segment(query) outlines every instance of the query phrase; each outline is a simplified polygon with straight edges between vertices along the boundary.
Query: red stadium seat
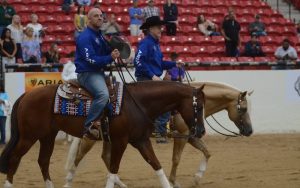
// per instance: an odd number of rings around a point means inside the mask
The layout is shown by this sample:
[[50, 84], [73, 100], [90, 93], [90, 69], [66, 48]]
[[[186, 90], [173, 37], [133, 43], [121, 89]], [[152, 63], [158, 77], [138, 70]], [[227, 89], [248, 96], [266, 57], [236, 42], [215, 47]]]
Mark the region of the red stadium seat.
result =
[[213, 41], [214, 45], [225, 45], [225, 40], [223, 36], [213, 36], [212, 39], [212, 43]]
[[205, 62], [218, 62], [221, 60], [217, 57], [202, 57], [202, 61]]
[[43, 39], [43, 43], [47, 43], [50, 44], [56, 41], [56, 37], [53, 35], [45, 35], [45, 37]]
[[221, 57], [220, 60], [222, 62], [237, 62], [237, 58], [235, 57]]
[[195, 62], [199, 63], [200, 62], [202, 58], [198, 57], [186, 57], [185, 60], [185, 62], [190, 63], [195, 63]]
[[274, 60], [273, 58], [267, 57], [255, 57], [254, 61], [257, 62], [270, 62]]
[[70, 46], [71, 45], [75, 45], [75, 40], [73, 35], [61, 35], [63, 36], [59, 37], [62, 43], [62, 45], [66, 45]]
[[172, 47], [170, 46], [161, 46], [161, 50], [164, 55], [169, 54], [173, 52], [174, 52]]
[[174, 46], [173, 51], [180, 55], [181, 56], [187, 56], [191, 55], [191, 54], [190, 50], [188, 46]]
[[241, 62], [254, 62], [254, 58], [252, 57], [238, 57], [238, 61]]
[[274, 56], [274, 54], [276, 50], [277, 47], [273, 46], [262, 46], [262, 51], [268, 56]]

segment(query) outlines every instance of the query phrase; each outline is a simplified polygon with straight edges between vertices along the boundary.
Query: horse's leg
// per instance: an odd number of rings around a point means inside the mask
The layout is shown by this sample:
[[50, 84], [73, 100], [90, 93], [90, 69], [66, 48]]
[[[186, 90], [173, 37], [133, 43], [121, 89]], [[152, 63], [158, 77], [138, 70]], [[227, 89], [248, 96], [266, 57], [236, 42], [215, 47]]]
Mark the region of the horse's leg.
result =
[[176, 181], [176, 176], [177, 168], [179, 164], [184, 147], [186, 145], [187, 141], [187, 139], [181, 138], [174, 138], [173, 154], [172, 161], [172, 167], [169, 179], [171, 183], [172, 183], [174, 187], [180, 187], [180, 186]]
[[133, 143], [132, 145], [137, 148], [145, 160], [146, 161], [149, 163], [156, 172], [157, 176], [158, 176], [162, 187], [165, 188], [171, 188], [171, 186], [156, 156], [153, 150], [153, 148], [150, 139], [148, 139], [142, 142]]
[[111, 152], [111, 144], [108, 142], [103, 141], [103, 143], [102, 156], [101, 156], [105, 164], [107, 169], [109, 170], [110, 168]]
[[120, 186], [118, 187], [124, 188], [128, 187], [127, 186], [121, 182], [119, 176], [117, 175], [119, 168], [120, 162], [121, 160], [128, 143], [127, 137], [126, 139], [118, 138], [119, 139], [114, 139], [114, 142], [111, 143], [111, 154], [110, 165], [106, 165], [109, 166], [109, 172], [110, 172], [107, 177], [107, 181], [106, 186], [105, 188], [114, 188], [115, 183], [116, 184]]
[[[103, 141], [102, 157], [103, 161], [105, 164], [108, 171], [109, 171], [110, 167], [111, 155], [111, 144], [108, 142]], [[119, 179], [117, 179], [119, 180], [114, 183], [120, 187], [128, 187]]]
[[14, 174], [15, 174], [20, 163], [21, 158], [27, 153], [32, 146], [37, 140], [38, 139], [30, 139], [20, 138], [15, 148], [12, 152], [9, 159], [9, 167], [7, 175], [7, 180], [5, 181], [4, 188], [10, 188], [12, 187], [13, 179]]
[[[170, 181], [174, 186], [175, 187], [180, 187], [180, 186], [176, 181], [176, 176], [177, 168], [179, 164], [183, 150], [184, 147], [187, 142], [187, 139], [182, 138], [174, 138], [173, 154], [172, 161], [172, 167], [169, 179]], [[176, 127], [174, 127], [179, 133], [183, 135], [187, 135], [189, 134], [189, 130], [187, 125], [185, 123], [180, 114], [177, 114], [173, 116], [174, 126]]]
[[90, 150], [96, 142], [97, 141], [86, 139], [74, 138], [71, 145], [68, 156], [68, 162], [66, 162], [71, 164], [66, 165], [67, 167], [68, 172], [66, 178], [66, 183], [64, 186], [65, 188], [72, 187], [72, 183], [75, 173], [76, 169], [79, 164], [79, 163], [83, 158]]
[[46, 186], [46, 188], [54, 188], [54, 186], [51, 180], [49, 172], [49, 165], [51, 156], [53, 152], [55, 142], [55, 138], [58, 132], [59, 131], [54, 131], [49, 135], [45, 137], [40, 139], [40, 150], [39, 154], [38, 163], [40, 167]]
[[208, 161], [211, 156], [211, 155], [208, 150], [205, 144], [201, 139], [197, 138], [190, 138], [188, 141], [191, 145], [203, 152], [204, 156], [205, 156], [205, 160], [202, 160], [200, 163], [200, 165], [198, 171], [195, 175], [195, 183], [198, 184], [199, 184], [200, 180], [203, 176], [205, 171], [206, 171]]

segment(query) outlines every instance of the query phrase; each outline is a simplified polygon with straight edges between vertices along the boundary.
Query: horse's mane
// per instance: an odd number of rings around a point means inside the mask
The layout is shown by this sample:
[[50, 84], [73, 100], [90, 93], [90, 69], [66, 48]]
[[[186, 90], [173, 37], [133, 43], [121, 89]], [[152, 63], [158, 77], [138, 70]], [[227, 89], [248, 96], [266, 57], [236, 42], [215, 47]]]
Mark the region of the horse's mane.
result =
[[238, 92], [242, 92], [241, 90], [229, 84], [220, 82], [207, 81], [204, 81], [200, 82], [191, 82], [193, 83], [200, 84], [204, 84], [210, 86], [216, 86], [220, 88], [229, 89], [236, 90]]

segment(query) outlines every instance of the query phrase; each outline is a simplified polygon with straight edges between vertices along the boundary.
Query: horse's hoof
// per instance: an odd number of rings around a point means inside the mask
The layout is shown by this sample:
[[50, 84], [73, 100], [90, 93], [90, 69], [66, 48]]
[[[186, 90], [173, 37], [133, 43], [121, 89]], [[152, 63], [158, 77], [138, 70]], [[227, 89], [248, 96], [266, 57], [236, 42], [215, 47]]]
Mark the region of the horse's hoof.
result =
[[197, 172], [195, 175], [194, 180], [196, 185], [200, 185], [199, 184], [203, 176], [203, 172]]
[[68, 182], [62, 187], [67, 188], [71, 188], [72, 187], [70, 183]]
[[7, 179], [4, 184], [4, 188], [12, 188], [13, 186]]
[[177, 182], [174, 183], [176, 184], [172, 184], [172, 187], [175, 188], [181, 188], [181, 185]]

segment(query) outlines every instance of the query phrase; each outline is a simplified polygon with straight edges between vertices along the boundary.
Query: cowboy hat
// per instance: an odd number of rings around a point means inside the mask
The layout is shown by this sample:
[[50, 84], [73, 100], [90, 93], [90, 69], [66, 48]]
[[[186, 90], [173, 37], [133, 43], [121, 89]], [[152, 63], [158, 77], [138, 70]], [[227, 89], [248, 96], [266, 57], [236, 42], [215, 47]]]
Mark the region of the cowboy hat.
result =
[[118, 49], [120, 53], [120, 57], [123, 59], [127, 59], [130, 56], [131, 50], [130, 44], [126, 43], [121, 37], [117, 36], [112, 36], [110, 40], [109, 39], [109, 44], [112, 49]]
[[158, 26], [165, 25], [166, 23], [165, 21], [161, 20], [159, 16], [153, 16], [146, 19], [146, 20], [140, 27], [141, 30], [148, 29], [153, 26]]

